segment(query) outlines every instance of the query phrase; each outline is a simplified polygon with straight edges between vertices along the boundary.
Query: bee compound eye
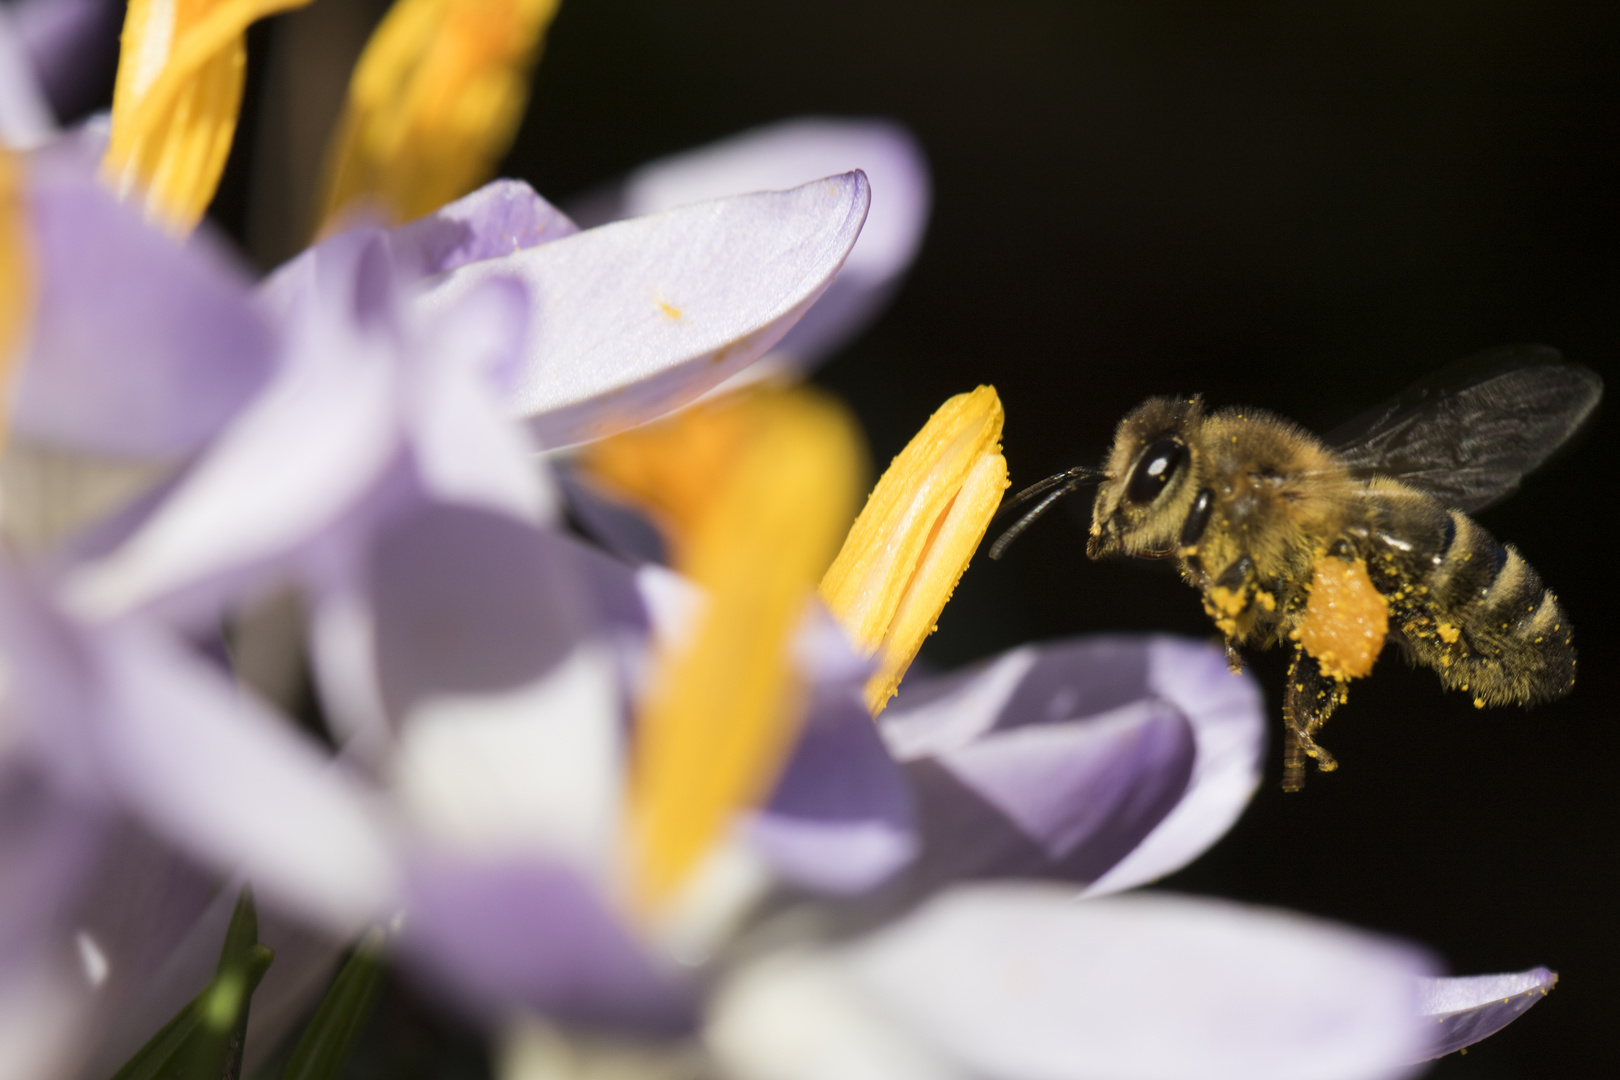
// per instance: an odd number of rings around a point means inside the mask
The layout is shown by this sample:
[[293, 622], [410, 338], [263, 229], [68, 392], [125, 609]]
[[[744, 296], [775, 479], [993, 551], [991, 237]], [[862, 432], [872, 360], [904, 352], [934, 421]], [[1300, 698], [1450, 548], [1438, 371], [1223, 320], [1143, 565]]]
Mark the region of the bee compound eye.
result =
[[1127, 482], [1125, 498], [1133, 504], [1146, 504], [1155, 499], [1186, 460], [1188, 455], [1187, 447], [1179, 438], [1163, 437], [1150, 444], [1140, 457]]

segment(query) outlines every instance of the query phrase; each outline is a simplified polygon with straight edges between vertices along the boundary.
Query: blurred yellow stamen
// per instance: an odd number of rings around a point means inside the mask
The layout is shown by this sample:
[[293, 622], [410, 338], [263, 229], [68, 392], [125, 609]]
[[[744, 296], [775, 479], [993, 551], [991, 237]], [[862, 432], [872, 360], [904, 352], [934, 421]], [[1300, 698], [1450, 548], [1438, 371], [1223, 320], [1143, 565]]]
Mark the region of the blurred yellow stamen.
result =
[[528, 96], [528, 76], [560, 0], [397, 0], [368, 43], [351, 79], [345, 112], [329, 150], [323, 227], [331, 226], [356, 199], [374, 204], [396, 223], [414, 219], [466, 193], [491, 176], [516, 133]]
[[245, 68], [245, 30], [260, 18], [304, 5], [310, 0], [130, 0], [125, 22], [113, 104], [110, 141], [101, 169], [123, 198], [142, 197], [148, 215], [181, 233], [190, 231], [202, 217], [217, 188], [231, 145], [239, 113]]
[[648, 912], [669, 900], [739, 810], [763, 798], [778, 773], [803, 716], [803, 684], [790, 655], [790, 642], [854, 508], [862, 465], [857, 430], [842, 408], [808, 389], [752, 391], [688, 410], [666, 421], [595, 443], [581, 459], [587, 471], [656, 512], [670, 533], [676, 568], [704, 590], [706, 602], [692, 635], [660, 658], [652, 690], [639, 718], [631, 795], [631, 820], [636, 896]]
[[[0, 402], [8, 401], [14, 359], [32, 294], [21, 174], [18, 159], [0, 147]], [[6, 411], [0, 411], [0, 446], [4, 446], [8, 417]]]
[[867, 703], [875, 715], [886, 705], [940, 614], [982, 538], [1007, 486], [1007, 468], [999, 448], [1004, 414], [994, 388], [983, 386], [948, 400], [891, 464], [879, 481], [821, 584], [821, 595], [860, 647], [878, 660], [879, 669], [867, 685]]

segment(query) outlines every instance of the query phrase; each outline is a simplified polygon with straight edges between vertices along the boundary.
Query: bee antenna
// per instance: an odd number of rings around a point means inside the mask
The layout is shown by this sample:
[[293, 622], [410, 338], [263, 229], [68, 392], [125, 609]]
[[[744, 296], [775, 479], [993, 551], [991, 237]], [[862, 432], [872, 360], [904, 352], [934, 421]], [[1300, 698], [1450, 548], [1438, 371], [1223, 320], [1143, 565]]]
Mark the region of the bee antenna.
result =
[[1103, 470], [1085, 466], [1078, 466], [1046, 478], [1020, 491], [1002, 505], [998, 513], [1004, 513], [1040, 495], [1047, 493], [1034, 507], [1022, 515], [997, 538], [988, 550], [988, 558], [999, 559], [1006, 549], [1055, 502], [1086, 484], [1107, 478]]

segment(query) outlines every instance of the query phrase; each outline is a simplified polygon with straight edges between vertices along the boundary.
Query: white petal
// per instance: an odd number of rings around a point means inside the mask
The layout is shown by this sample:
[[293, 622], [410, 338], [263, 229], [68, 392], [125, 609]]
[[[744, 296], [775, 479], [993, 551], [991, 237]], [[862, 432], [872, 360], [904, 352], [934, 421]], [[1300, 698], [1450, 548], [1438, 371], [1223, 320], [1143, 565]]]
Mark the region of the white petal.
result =
[[[822, 954], [839, 969], [841, 1004], [871, 1027], [888, 1022], [887, 1038], [858, 1031], [861, 1041], [887, 1046], [909, 1034], [919, 1057], [944, 1057], [969, 1075], [1007, 1080], [1352, 1080], [1399, 1076], [1426, 1039], [1414, 979], [1429, 970], [1423, 955], [1367, 934], [1285, 913], [1162, 895], [1076, 903], [1062, 887], [1002, 886], [955, 889], [873, 936]], [[791, 1015], [780, 1015], [772, 1046], [753, 1046], [752, 1059], [768, 1062], [802, 1052], [820, 1038], [815, 1060], [834, 1063], [858, 1055], [860, 1048], [834, 1026], [806, 1033]], [[827, 979], [826, 973], [769, 959], [747, 975], [754, 996], [804, 994], [803, 982]], [[848, 1075], [805, 1067], [776, 1074], [814, 1080]], [[756, 1043], [773, 1034], [757, 1029]]]
[[870, 199], [866, 177], [858, 172], [819, 180], [792, 190], [726, 198], [602, 227], [505, 257], [471, 264], [454, 271], [416, 303], [426, 311], [440, 310], [491, 275], [519, 276], [531, 290], [534, 330], [510, 405], [548, 448], [610, 434], [686, 403], [762, 355], [786, 333], [828, 285], [856, 241]]
[[967, 1073], [873, 1008], [873, 1003], [844, 965], [809, 952], [786, 952], [749, 964], [723, 984], [711, 1004], [705, 1038], [711, 1051], [730, 1075], [759, 1080], [966, 1080]]
[[528, 521], [548, 520], [554, 514], [555, 496], [544, 484], [525, 431], [504, 414], [494, 386], [500, 374], [498, 369], [515, 361], [525, 335], [527, 295], [518, 282], [496, 278], [467, 294], [454, 308], [441, 313], [419, 349], [421, 364], [408, 392], [413, 451], [425, 487], [433, 494], [449, 500], [505, 511]]
[[586, 643], [533, 683], [504, 694], [461, 694], [436, 697], [412, 710], [402, 729], [394, 782], [417, 822], [432, 835], [467, 849], [493, 855], [559, 853], [588, 866], [602, 863], [617, 837], [621, 763], [619, 716], [614, 668], [606, 649]]

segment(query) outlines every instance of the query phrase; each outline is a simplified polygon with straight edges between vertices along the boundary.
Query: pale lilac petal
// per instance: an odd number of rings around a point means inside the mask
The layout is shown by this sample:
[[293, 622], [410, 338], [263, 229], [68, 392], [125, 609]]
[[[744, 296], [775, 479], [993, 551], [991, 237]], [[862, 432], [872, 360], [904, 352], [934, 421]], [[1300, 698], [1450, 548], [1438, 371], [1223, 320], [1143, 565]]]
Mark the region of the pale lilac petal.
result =
[[459, 304], [443, 312], [423, 334], [416, 378], [409, 383], [407, 409], [414, 460], [427, 493], [440, 498], [502, 510], [536, 522], [551, 517], [552, 502], [525, 431], [505, 415], [496, 389], [519, 358], [528, 323], [527, 294], [520, 282], [496, 278], [464, 296]]
[[29, 191], [39, 293], [30, 341], [24, 353], [13, 421], [20, 433], [43, 442], [114, 455], [173, 457], [195, 450], [241, 410], [272, 376], [276, 346], [274, 333], [254, 307], [246, 277], [200, 234], [183, 247], [148, 225], [88, 177], [36, 183]]
[[765, 807], [744, 824], [748, 844], [784, 879], [813, 890], [838, 893], [862, 892], [884, 882], [913, 858], [918, 846], [912, 803], [903, 776], [877, 736], [863, 702], [851, 691], [820, 694], [788, 763]]
[[419, 274], [433, 274], [451, 271], [466, 264], [506, 255], [575, 234], [579, 228], [522, 180], [498, 179], [429, 215], [392, 231], [391, 242], [397, 261]]
[[44, 955], [13, 963], [0, 975], [0, 1076], [33, 1078], [70, 1075], [74, 1063], [84, 1054], [84, 1030], [88, 1022], [89, 1003], [71, 963], [60, 956]]
[[1150, 691], [1177, 706], [1190, 722], [1197, 747], [1192, 776], [1183, 799], [1138, 847], [1085, 890], [1087, 896], [1106, 895], [1160, 878], [1188, 864], [1228, 831], [1246, 808], [1260, 782], [1267, 737], [1267, 718], [1260, 688], [1250, 674], [1233, 675], [1220, 647], [1164, 637], [1151, 640], [1147, 677]]
[[924, 891], [956, 878], [995, 875], [1058, 877], [1082, 883], [1094, 882], [1126, 858], [1185, 800], [1198, 766], [1198, 716], [1186, 710], [1205, 707], [1192, 697], [1179, 702], [1157, 692], [1150, 679], [1155, 640], [1104, 638], [1021, 648], [969, 672], [937, 679], [912, 680], [878, 722], [891, 753], [906, 765], [924, 838], [924, 853], [912, 870], [911, 892]]
[[158, 638], [125, 627], [104, 637], [101, 649], [110, 702], [104, 734], [104, 764], [127, 804], [154, 828], [203, 861], [228, 870], [239, 868], [270, 902], [288, 905], [344, 933], [383, 913], [395, 886], [393, 855], [376, 812], [358, 785], [255, 699]]
[[26, 40], [21, 36], [9, 6], [0, 7], [0, 145], [13, 148], [26, 148], [41, 144], [51, 137], [55, 129], [54, 117], [28, 53]]
[[369, 556], [366, 582], [377, 627], [377, 661], [383, 696], [395, 718], [435, 697], [500, 693], [523, 687], [563, 662], [591, 627], [570, 549], [545, 532], [513, 518], [486, 510], [448, 505], [427, 505], [381, 532]]
[[860, 236], [833, 285], [771, 353], [797, 364], [809, 364], [831, 353], [859, 333], [882, 310], [920, 248], [930, 212], [931, 194], [928, 166], [920, 144], [908, 130], [891, 120], [817, 118], [793, 119], [748, 131], [715, 143], [647, 163], [613, 187], [587, 198], [580, 221], [588, 226], [740, 193], [789, 189], [817, 178], [860, 168], [871, 181], [872, 203]]
[[1161, 894], [1076, 903], [1067, 890], [1011, 885], [955, 889], [896, 924], [846, 946], [816, 954], [782, 955], [757, 963], [721, 996], [715, 1028], [730, 1059], [771, 1061], [765, 1040], [785, 1041], [807, 1024], [816, 1036], [799, 1056], [775, 1055], [776, 1067], [752, 1074], [764, 1080], [843, 1080], [835, 1041], [847, 1028], [817, 1013], [842, 1009], [886, 1026], [885, 1038], [919, 1064], [900, 1076], [975, 1076], [1011, 1080], [1364, 1080], [1405, 1075], [1426, 1041], [1414, 981], [1433, 969], [1428, 958], [1416, 950], [1351, 929], [1275, 911]]
[[690, 401], [769, 350], [823, 292], [858, 237], [869, 199], [869, 184], [859, 171], [817, 181], [790, 191], [737, 196], [606, 226], [508, 256], [462, 266], [416, 303], [423, 311], [441, 310], [489, 276], [516, 276], [530, 288], [534, 329], [517, 386], [507, 405], [527, 422], [542, 445], [556, 447], [610, 434]]
[[145, 605], [207, 579], [286, 554], [336, 520], [377, 484], [402, 445], [398, 414], [398, 364], [386, 347], [351, 332], [323, 344], [333, 355], [287, 367], [194, 469], [185, 482], [132, 538], [104, 559], [80, 570], [69, 590], [84, 610], [105, 615]]
[[1094, 880], [1127, 853], [1158, 823], [1182, 795], [1192, 766], [1193, 742], [1186, 720], [1167, 704], [1148, 700], [1077, 722], [1036, 726], [988, 736], [960, 750], [907, 762], [906, 773], [915, 801], [925, 850], [911, 871], [908, 891], [915, 896], [957, 879], [988, 876], [1057, 877], [1081, 883]]
[[1430, 1030], [1431, 1045], [1421, 1057], [1425, 1060], [1441, 1057], [1479, 1041], [1500, 1030], [1541, 1000], [1557, 983], [1558, 975], [1543, 966], [1509, 974], [1447, 978], [1427, 978], [1420, 980], [1419, 1013], [1434, 1025]]
[[1080, 639], [1015, 650], [986, 665], [939, 679], [910, 681], [879, 721], [891, 749], [902, 761], [949, 754], [999, 731], [1096, 715], [1145, 702], [1159, 702], [1188, 722], [1195, 747], [1191, 775], [1178, 802], [1151, 831], [1089, 886], [1087, 894], [1111, 892], [1157, 878], [1185, 864], [1224, 834], [1246, 805], [1258, 783], [1265, 741], [1265, 717], [1260, 693], [1252, 677], [1231, 675], [1218, 648], [1168, 637]]
[[539, 861], [476, 861], [444, 852], [423, 852], [411, 870], [402, 944], [409, 956], [467, 999], [504, 1013], [519, 1005], [560, 1019], [592, 1025], [633, 1026], [669, 1031], [689, 1024], [695, 1004], [693, 989], [654, 965], [592, 887], [565, 866]]

